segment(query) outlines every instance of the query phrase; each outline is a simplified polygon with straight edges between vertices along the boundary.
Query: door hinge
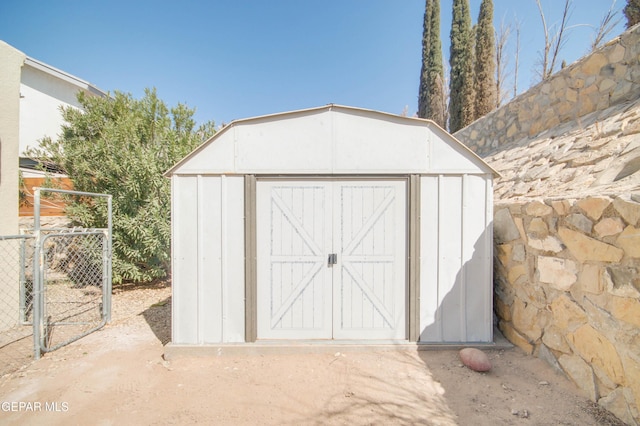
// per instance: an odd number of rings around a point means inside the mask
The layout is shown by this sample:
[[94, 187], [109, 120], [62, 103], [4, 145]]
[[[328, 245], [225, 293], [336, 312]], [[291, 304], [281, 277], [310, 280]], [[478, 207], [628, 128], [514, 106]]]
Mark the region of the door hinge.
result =
[[328, 259], [328, 266], [331, 266], [337, 264], [337, 254], [333, 253], [335, 254], [329, 254]]

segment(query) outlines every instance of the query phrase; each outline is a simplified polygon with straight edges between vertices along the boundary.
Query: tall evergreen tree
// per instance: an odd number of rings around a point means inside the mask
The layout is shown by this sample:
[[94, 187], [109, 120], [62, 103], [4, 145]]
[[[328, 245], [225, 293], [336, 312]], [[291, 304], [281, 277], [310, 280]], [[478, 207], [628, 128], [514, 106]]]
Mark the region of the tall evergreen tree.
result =
[[635, 25], [640, 22], [640, 0], [627, 0], [627, 4], [623, 10], [625, 15], [627, 19], [627, 29]]
[[481, 4], [476, 31], [475, 54], [474, 90], [475, 92], [475, 119], [479, 118], [485, 115], [494, 109], [497, 102], [496, 81], [496, 59], [494, 33], [493, 18], [493, 4], [492, 0], [483, 0]]
[[449, 114], [449, 131], [453, 133], [471, 123], [474, 118], [473, 64], [473, 46], [474, 42], [472, 31], [469, 4], [468, 0], [453, 0], [452, 24], [450, 35], [451, 40], [450, 51], [450, 91]]
[[446, 104], [444, 82], [444, 75], [442, 57], [442, 49], [440, 37], [440, 0], [431, 0], [432, 5], [430, 17], [430, 29], [431, 33], [430, 38], [427, 69], [428, 79], [428, 92], [427, 117], [435, 122], [440, 126], [444, 128], [446, 125]]
[[423, 28], [422, 61], [422, 66], [421, 71], [418, 116], [424, 118], [431, 119], [443, 128], [446, 124], [445, 113], [446, 107], [446, 103], [444, 91], [444, 76], [442, 58], [442, 49], [440, 37], [440, 4], [439, 0], [426, 0]]
[[429, 84], [428, 77], [428, 59], [431, 33], [430, 28], [432, 9], [433, 0], [426, 0], [425, 5], [425, 11], [423, 21], [422, 57], [418, 105], [418, 116], [421, 118], [427, 118], [427, 106], [429, 102], [429, 92], [428, 88]]

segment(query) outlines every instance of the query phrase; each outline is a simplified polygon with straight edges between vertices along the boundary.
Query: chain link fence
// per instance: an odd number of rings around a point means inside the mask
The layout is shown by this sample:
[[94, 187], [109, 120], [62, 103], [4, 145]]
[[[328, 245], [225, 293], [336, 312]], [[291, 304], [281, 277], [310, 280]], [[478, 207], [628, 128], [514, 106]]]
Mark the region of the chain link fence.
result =
[[[35, 188], [34, 226], [22, 235], [0, 236], [0, 376], [18, 369], [43, 353], [52, 351], [81, 338], [105, 325], [110, 320], [111, 288], [111, 197], [104, 194], [93, 194], [73, 191]], [[108, 222], [106, 227], [90, 229], [71, 227], [42, 227], [39, 213], [40, 191], [79, 197], [93, 202], [97, 198], [106, 198], [108, 207]]]
[[[17, 235], [13, 236], [0, 237], [0, 376], [15, 370], [33, 359], [34, 351], [33, 326], [33, 265], [28, 258], [29, 254], [33, 259], [34, 247], [34, 239], [32, 235]], [[26, 267], [30, 262], [31, 268]]]

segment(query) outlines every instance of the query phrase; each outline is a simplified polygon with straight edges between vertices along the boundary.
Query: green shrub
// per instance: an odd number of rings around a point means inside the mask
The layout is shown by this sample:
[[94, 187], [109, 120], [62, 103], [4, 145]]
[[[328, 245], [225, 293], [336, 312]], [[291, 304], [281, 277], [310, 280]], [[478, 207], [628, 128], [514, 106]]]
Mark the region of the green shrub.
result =
[[[194, 110], [180, 104], [170, 109], [156, 96], [156, 91], [147, 89], [143, 98], [138, 100], [127, 94], [116, 92], [110, 97], [104, 98], [80, 94], [78, 98], [85, 111], [69, 107], [61, 110], [66, 123], [58, 140], [44, 139], [39, 148], [29, 154], [40, 160], [53, 162], [62, 168], [72, 181], [75, 190], [111, 194], [113, 198], [113, 279], [116, 284], [125, 281], [144, 282], [165, 276], [170, 266], [170, 181], [163, 176], [164, 172], [215, 132], [213, 121], [197, 127], [193, 118]], [[88, 203], [86, 199], [74, 199], [65, 212], [77, 224], [84, 227], [104, 227], [107, 222], [106, 204], [102, 202]]]

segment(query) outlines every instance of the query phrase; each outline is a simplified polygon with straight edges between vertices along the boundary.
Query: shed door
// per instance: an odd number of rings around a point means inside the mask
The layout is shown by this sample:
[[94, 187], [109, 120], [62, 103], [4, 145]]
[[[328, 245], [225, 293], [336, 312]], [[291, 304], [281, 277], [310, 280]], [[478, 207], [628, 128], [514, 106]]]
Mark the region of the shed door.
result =
[[[404, 180], [376, 181], [368, 180], [346, 181], [257, 181], [257, 322], [259, 339], [405, 339], [406, 249], [406, 189]], [[330, 255], [335, 258], [335, 264], [329, 261]]]

